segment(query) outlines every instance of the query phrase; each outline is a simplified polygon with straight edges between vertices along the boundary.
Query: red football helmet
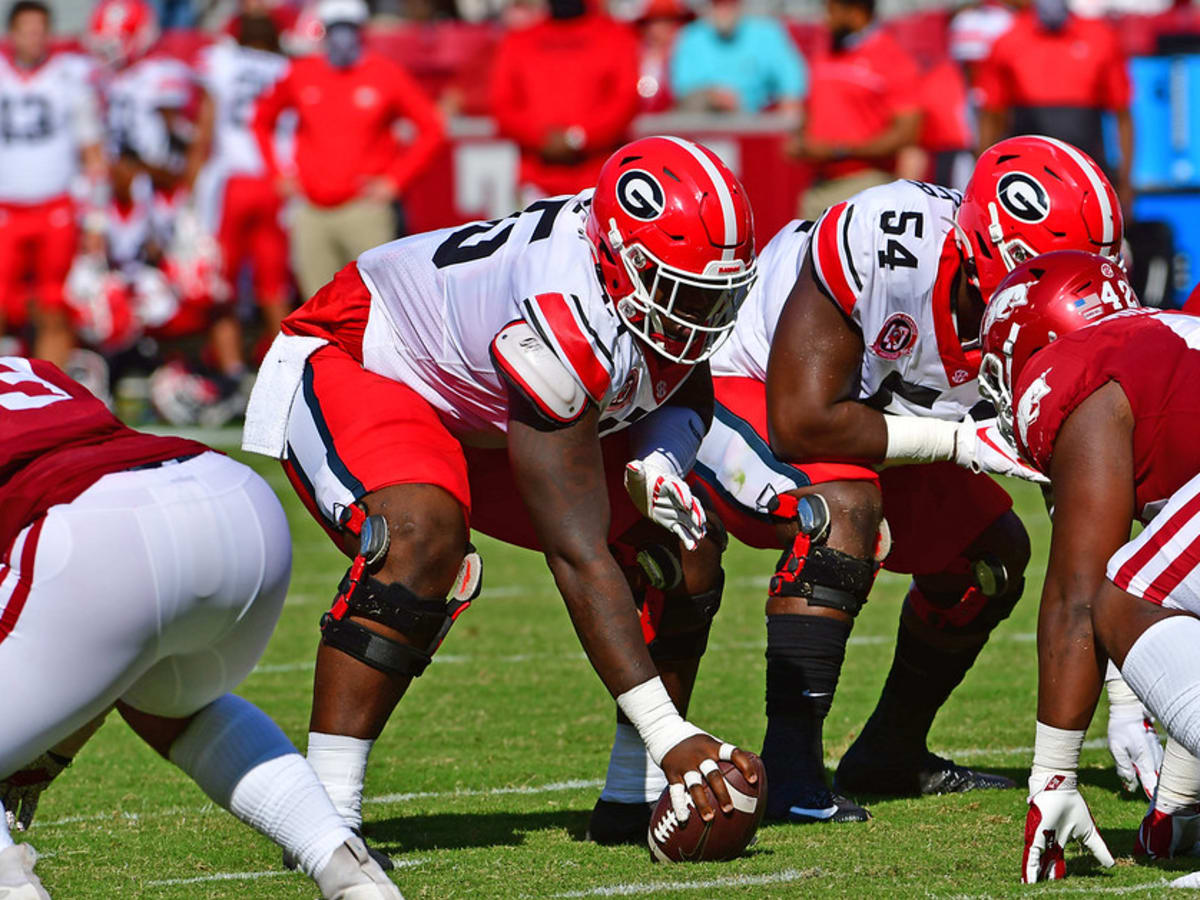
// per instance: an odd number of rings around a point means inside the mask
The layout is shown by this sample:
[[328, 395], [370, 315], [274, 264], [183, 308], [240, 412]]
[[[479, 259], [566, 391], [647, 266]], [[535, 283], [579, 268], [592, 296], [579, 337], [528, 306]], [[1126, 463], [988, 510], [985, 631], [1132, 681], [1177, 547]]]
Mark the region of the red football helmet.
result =
[[658, 136], [637, 140], [616, 151], [603, 166], [595, 189], [586, 228], [605, 289], [629, 329], [662, 356], [675, 362], [694, 364], [708, 358], [733, 328], [735, 315], [757, 275], [752, 211], [740, 182], [709, 149], [678, 137]]
[[109, 65], [116, 66], [124, 65], [146, 53], [158, 38], [159, 32], [157, 20], [154, 10], [145, 0], [99, 0], [93, 9], [84, 41], [89, 51]]
[[956, 234], [965, 259], [968, 277], [987, 301], [1005, 275], [1027, 259], [1056, 250], [1087, 250], [1115, 260], [1119, 258], [1123, 236], [1123, 217], [1115, 191], [1096, 163], [1072, 145], [1048, 136], [1022, 136], [1002, 140], [980, 155], [955, 218]]
[[1027, 362], [1039, 350], [1059, 337], [1116, 313], [1141, 306], [1120, 264], [1096, 254], [1072, 250], [1050, 252], [1021, 264], [1002, 280], [987, 307], [981, 326], [983, 356], [979, 379], [981, 393], [996, 406], [999, 428], [1006, 438], [1013, 442], [1012, 392]]

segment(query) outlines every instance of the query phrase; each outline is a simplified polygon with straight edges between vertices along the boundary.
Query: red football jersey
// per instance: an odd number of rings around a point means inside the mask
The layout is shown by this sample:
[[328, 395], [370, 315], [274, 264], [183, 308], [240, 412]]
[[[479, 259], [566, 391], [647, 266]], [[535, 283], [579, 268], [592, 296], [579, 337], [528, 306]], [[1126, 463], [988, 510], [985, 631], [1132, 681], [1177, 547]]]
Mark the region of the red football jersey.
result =
[[9, 547], [18, 533], [52, 506], [73, 500], [103, 475], [141, 465], [208, 450], [205, 445], [180, 438], [145, 435], [122, 425], [100, 401], [48, 361], [0, 356], [0, 552]]
[[1073, 410], [1091, 394], [1110, 381], [1118, 381], [1130, 403], [1135, 420], [1133, 439], [1136, 514], [1144, 522], [1152, 518], [1174, 492], [1200, 472], [1200, 349], [1200, 317], [1149, 310], [1137, 310], [1111, 316], [1058, 339], [1035, 354], [1026, 365], [1014, 393], [1017, 442], [1023, 455], [1044, 473], [1049, 473], [1054, 443], [1062, 424]]

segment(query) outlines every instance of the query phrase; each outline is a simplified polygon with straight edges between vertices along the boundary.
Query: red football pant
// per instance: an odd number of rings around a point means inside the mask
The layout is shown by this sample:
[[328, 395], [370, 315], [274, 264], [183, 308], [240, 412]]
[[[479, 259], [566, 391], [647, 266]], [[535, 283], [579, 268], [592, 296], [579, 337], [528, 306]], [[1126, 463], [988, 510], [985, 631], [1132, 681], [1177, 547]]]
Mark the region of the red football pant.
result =
[[74, 207], [70, 197], [63, 196], [41, 204], [0, 204], [0, 303], [9, 329], [22, 327], [27, 320], [27, 303], [32, 297], [42, 309], [65, 309], [64, 285], [75, 253], [77, 234]]
[[268, 177], [246, 176], [232, 176], [226, 181], [218, 239], [223, 257], [225, 278], [233, 286], [244, 263], [250, 262], [256, 300], [260, 304], [280, 302], [285, 296], [289, 283], [288, 254], [288, 239], [280, 223], [281, 199], [272, 180]]

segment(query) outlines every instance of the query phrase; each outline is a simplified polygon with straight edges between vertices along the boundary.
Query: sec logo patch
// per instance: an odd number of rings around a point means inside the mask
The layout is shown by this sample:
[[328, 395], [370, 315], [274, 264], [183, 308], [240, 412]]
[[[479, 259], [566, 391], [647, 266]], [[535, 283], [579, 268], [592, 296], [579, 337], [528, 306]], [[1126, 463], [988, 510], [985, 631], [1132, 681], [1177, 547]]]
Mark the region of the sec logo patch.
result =
[[913, 351], [918, 333], [918, 329], [915, 320], [905, 313], [895, 313], [886, 320], [871, 347], [872, 352], [884, 359], [894, 360]]

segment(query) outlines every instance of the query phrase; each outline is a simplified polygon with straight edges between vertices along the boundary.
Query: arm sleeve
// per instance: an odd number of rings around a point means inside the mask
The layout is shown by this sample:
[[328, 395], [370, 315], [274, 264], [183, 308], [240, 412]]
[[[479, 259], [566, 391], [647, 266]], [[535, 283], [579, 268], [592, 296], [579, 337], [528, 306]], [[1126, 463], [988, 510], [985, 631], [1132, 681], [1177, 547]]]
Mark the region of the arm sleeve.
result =
[[255, 104], [252, 129], [268, 174], [276, 177], [281, 169], [275, 153], [274, 138], [276, 122], [283, 110], [292, 107], [292, 74], [293, 70], [290, 66], [286, 73], [270, 88], [261, 96]]
[[492, 74], [491, 105], [500, 132], [513, 140], [524, 150], [537, 150], [545, 140], [546, 126], [529, 115], [522, 63], [523, 56], [509, 39], [502, 40], [496, 54]]
[[627, 131], [638, 109], [639, 97], [637, 92], [639, 47], [633, 34], [624, 27], [612, 31], [612, 38], [601, 51], [607, 55], [608, 67], [598, 86], [598, 101], [586, 110], [581, 110], [578, 123], [586, 132], [586, 147], [605, 149], [617, 144]]
[[679, 477], [683, 477], [691, 470], [706, 431], [701, 414], [690, 407], [668, 404], [657, 409], [630, 427], [630, 451], [633, 459], [644, 459], [654, 454], [669, 463]]
[[401, 150], [391, 169], [390, 175], [398, 191], [402, 192], [429, 163], [445, 141], [445, 130], [440, 113], [413, 78], [399, 66], [395, 66], [393, 75], [393, 101], [398, 115], [412, 122], [417, 136], [411, 145]]

